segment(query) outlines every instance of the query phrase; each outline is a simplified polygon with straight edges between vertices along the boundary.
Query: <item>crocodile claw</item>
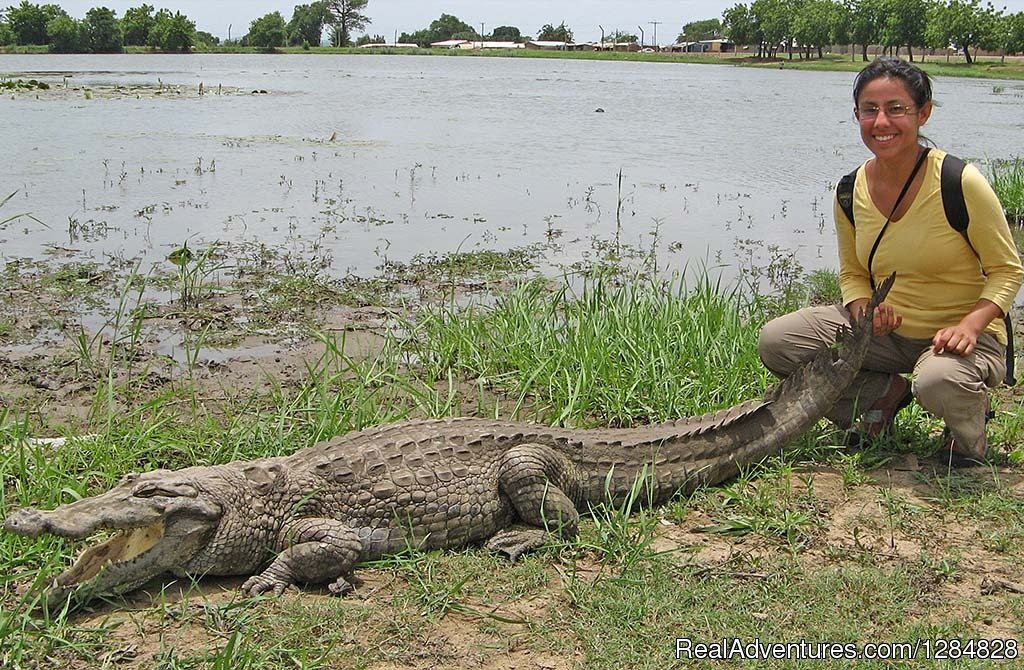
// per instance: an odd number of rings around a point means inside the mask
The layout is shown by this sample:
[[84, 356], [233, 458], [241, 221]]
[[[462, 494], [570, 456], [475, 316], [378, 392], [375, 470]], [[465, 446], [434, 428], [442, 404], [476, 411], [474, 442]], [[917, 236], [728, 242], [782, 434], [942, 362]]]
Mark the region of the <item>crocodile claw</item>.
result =
[[348, 580], [343, 577], [338, 577], [335, 581], [328, 585], [328, 590], [332, 595], [340, 597], [344, 596], [350, 593], [354, 590], [354, 586]]
[[251, 577], [243, 583], [241, 590], [244, 594], [251, 597], [261, 595], [270, 592], [275, 596], [279, 597], [292, 585], [288, 582], [265, 574], [257, 575]]
[[508, 529], [495, 534], [486, 544], [486, 548], [493, 552], [505, 555], [509, 560], [514, 561], [526, 553], [539, 548], [544, 545], [548, 537], [548, 533], [542, 529]]

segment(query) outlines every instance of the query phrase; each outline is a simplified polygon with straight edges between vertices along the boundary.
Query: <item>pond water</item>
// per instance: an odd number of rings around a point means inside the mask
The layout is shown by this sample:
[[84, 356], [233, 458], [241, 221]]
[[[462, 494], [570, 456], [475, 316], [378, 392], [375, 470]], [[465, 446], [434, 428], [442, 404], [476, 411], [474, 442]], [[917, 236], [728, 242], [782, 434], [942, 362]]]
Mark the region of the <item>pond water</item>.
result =
[[[331, 273], [369, 275], [385, 259], [405, 261], [417, 254], [509, 248], [549, 243], [563, 262], [591, 258], [602, 241], [613, 240], [648, 248], [657, 236], [663, 270], [700, 262], [730, 266], [765, 259], [772, 245], [793, 253], [806, 268], [835, 266], [831, 208], [833, 183], [867, 156], [851, 114], [851, 74], [679, 64], [467, 57], [201, 55], [0, 56], [0, 74], [43, 79], [68, 90], [54, 94], [8, 93], [0, 97], [0, 135], [5, 159], [0, 165], [0, 199], [18, 191], [0, 210], [0, 222], [15, 214], [32, 214], [0, 227], [2, 258], [39, 257], [58, 247], [98, 258], [112, 254], [157, 263], [185, 240], [194, 248], [216, 241], [260, 243], [329, 258]], [[929, 135], [940, 147], [968, 158], [1006, 158], [1019, 152], [1024, 123], [1022, 83], [939, 79]], [[138, 95], [107, 95], [112, 86], [149, 85]], [[75, 87], [93, 87], [91, 98]]]

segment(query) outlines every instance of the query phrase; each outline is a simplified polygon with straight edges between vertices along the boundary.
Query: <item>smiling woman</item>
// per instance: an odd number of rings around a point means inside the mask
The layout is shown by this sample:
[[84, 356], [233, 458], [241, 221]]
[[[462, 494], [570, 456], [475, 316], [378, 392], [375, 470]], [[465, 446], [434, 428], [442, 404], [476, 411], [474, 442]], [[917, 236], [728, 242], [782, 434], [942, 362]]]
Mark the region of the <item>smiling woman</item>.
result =
[[[931, 83], [927, 75], [914, 65], [892, 57], [876, 60], [861, 71], [854, 85], [854, 111], [863, 143], [874, 155], [856, 171], [848, 210], [838, 200], [834, 209], [839, 250], [842, 305], [808, 308], [769, 322], [760, 335], [759, 349], [762, 360], [776, 374], [786, 376], [840, 326], [862, 311], [876, 277], [895, 272], [898, 280], [886, 302], [875, 312], [874, 342], [859, 379], [829, 417], [843, 427], [862, 414], [861, 436], [875, 437], [888, 431], [897, 412], [916, 398], [925, 409], [944, 419], [947, 428], [941, 455], [958, 464], [975, 464], [990, 457], [985, 431], [988, 402], [987, 388], [999, 384], [1006, 374], [1006, 335], [1001, 322], [1020, 288], [1024, 274], [999, 200], [978, 170], [967, 164], [958, 179], [968, 217], [965, 229], [955, 229], [947, 214], [950, 202], [943, 202], [946, 153], [922, 146], [921, 129], [933, 113]], [[912, 383], [901, 375], [913, 372]]]

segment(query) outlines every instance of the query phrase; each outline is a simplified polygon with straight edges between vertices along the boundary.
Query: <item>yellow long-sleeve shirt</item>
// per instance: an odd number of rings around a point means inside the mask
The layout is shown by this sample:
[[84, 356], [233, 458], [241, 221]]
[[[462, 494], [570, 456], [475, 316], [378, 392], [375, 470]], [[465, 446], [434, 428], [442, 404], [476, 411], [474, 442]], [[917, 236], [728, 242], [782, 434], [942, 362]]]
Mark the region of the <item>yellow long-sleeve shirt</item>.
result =
[[[1024, 279], [1024, 271], [1002, 208], [992, 188], [975, 166], [968, 164], [962, 174], [963, 192], [969, 218], [968, 241], [948, 223], [942, 204], [940, 182], [941, 165], [945, 152], [932, 148], [922, 168], [925, 172], [922, 186], [902, 219], [890, 223], [878, 246], [872, 265], [876, 281], [896, 271], [897, 279], [886, 301], [904, 316], [897, 334], [910, 338], [931, 339], [938, 330], [955, 325], [983, 298], [995, 303], [1005, 314], [1009, 311]], [[878, 210], [870, 197], [863, 164], [859, 169], [853, 195], [855, 226], [851, 224], [837, 202], [834, 207], [840, 265], [839, 277], [844, 304], [871, 296], [871, 288], [867, 268], [870, 251], [888, 215]], [[1005, 327], [996, 319], [987, 328], [1001, 343], [1006, 344]]]

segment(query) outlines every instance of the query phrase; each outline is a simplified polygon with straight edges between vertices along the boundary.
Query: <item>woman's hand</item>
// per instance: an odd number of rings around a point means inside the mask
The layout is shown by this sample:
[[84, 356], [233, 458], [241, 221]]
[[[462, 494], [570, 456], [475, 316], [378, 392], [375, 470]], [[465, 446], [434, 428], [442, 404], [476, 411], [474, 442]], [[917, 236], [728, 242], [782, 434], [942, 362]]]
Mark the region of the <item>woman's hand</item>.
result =
[[936, 354], [948, 353], [966, 357], [974, 351], [979, 336], [993, 320], [1004, 317], [1001, 308], [986, 299], [980, 299], [968, 314], [957, 325], [939, 330], [933, 337], [932, 351]]
[[980, 331], [976, 331], [972, 326], [965, 326], [962, 322], [955, 326], [943, 329], [937, 332], [933, 339], [932, 351], [936, 354], [949, 353], [965, 357], [974, 351]]
[[[876, 307], [873, 316], [873, 336], [885, 336], [896, 330], [901, 326], [903, 318], [901, 314], [895, 311], [892, 305], [883, 302]], [[859, 318], [863, 313], [866, 308], [869, 301], [865, 298], [852, 301], [847, 307], [851, 314]]]

